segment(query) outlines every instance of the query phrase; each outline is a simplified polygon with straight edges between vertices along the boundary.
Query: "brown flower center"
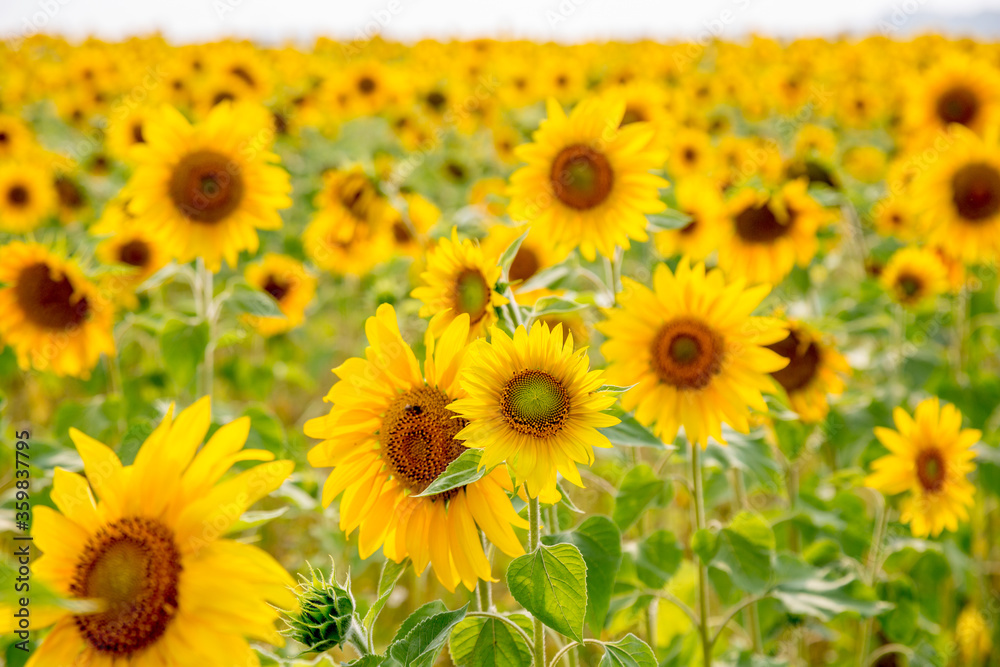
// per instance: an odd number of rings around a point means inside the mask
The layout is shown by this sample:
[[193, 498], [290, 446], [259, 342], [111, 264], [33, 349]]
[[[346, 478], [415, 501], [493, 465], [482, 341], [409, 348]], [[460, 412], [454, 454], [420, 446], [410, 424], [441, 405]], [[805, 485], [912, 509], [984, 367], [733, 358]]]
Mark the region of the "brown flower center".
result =
[[627, 107], [623, 116], [620, 127], [633, 123], [647, 120], [644, 113], [641, 109], [633, 107]]
[[978, 222], [988, 220], [1000, 211], [1000, 174], [994, 166], [986, 163], [970, 163], [957, 170], [952, 178], [952, 201], [959, 215], [967, 221]]
[[472, 325], [476, 324], [486, 315], [490, 302], [490, 295], [491, 289], [482, 274], [478, 269], [469, 268], [464, 270], [456, 276], [453, 298], [453, 306], [456, 312], [469, 314]]
[[684, 318], [665, 323], [654, 338], [650, 350], [652, 367], [660, 380], [679, 389], [700, 389], [706, 386], [721, 370], [724, 353], [724, 343], [721, 336], [702, 323], [691, 319]]
[[376, 82], [372, 77], [364, 76], [358, 80], [357, 85], [358, 91], [365, 95], [368, 95], [374, 92], [377, 86]]
[[24, 185], [16, 184], [9, 188], [7, 195], [7, 200], [10, 205], [17, 208], [24, 208], [30, 203], [30, 192]]
[[132, 138], [134, 143], [145, 143], [145, 139], [143, 131], [143, 127], [141, 122], [137, 122], [132, 125]]
[[263, 286], [263, 290], [270, 294], [279, 304], [291, 289], [291, 284], [280, 280], [273, 275], [269, 275]]
[[541, 263], [536, 253], [532, 250], [522, 245], [519, 249], [514, 258], [509, 269], [508, 276], [511, 281], [526, 281], [537, 273], [541, 267]]
[[202, 150], [185, 155], [174, 169], [169, 186], [169, 194], [176, 208], [186, 217], [194, 223], [214, 224], [223, 220], [239, 208], [244, 195], [244, 183], [238, 169], [226, 155], [210, 150]]
[[84, 322], [89, 312], [89, 305], [86, 298], [74, 299], [74, 287], [64, 274], [57, 280], [52, 278], [49, 266], [43, 262], [24, 268], [18, 278], [14, 289], [19, 306], [26, 319], [40, 327], [52, 330], [65, 330], [78, 326]]
[[579, 210], [586, 210], [596, 207], [606, 200], [612, 189], [614, 181], [614, 174], [610, 164], [605, 155], [585, 145], [578, 144], [563, 148], [553, 161], [550, 173], [550, 180], [555, 196], [568, 207]]
[[85, 196], [82, 188], [77, 182], [68, 176], [59, 174], [56, 178], [54, 183], [57, 195], [62, 206], [73, 211], [80, 208], [85, 204]]
[[[446, 394], [435, 387], [423, 386], [400, 394], [390, 405], [384, 414], [379, 434], [379, 440], [386, 465], [399, 482], [413, 493], [420, 493], [443, 472], [467, 448], [453, 437], [467, 425], [467, 421], [458, 417], [446, 407], [451, 401]], [[447, 500], [458, 490], [453, 490], [432, 498]]]
[[125, 517], [102, 527], [90, 539], [78, 560], [70, 588], [73, 597], [99, 599], [105, 607], [100, 613], [76, 615], [74, 621], [83, 638], [97, 651], [115, 658], [126, 658], [156, 642], [176, 615], [178, 606], [178, 587], [182, 566], [180, 553], [171, 530], [157, 520], [143, 517]]
[[942, 453], [937, 449], [931, 448], [920, 451], [916, 460], [916, 472], [920, 483], [923, 489], [928, 492], [937, 492], [943, 487], [947, 476], [947, 465]]
[[790, 230], [790, 225], [781, 223], [774, 214], [769, 205], [766, 203], [759, 206], [751, 206], [737, 213], [735, 220], [735, 228], [737, 233], [742, 240], [748, 243], [766, 244], [774, 241], [788, 234]]
[[820, 349], [814, 342], [810, 342], [805, 347], [799, 333], [790, 330], [788, 337], [766, 347], [789, 360], [788, 366], [770, 373], [788, 393], [805, 388], [816, 375], [820, 364]]
[[956, 123], [968, 126], [975, 120], [979, 112], [980, 104], [977, 94], [969, 88], [963, 85], [956, 85], [945, 91], [938, 99], [936, 105], [936, 112], [940, 120], [945, 124]]
[[145, 267], [148, 263], [151, 255], [149, 246], [145, 241], [139, 240], [133, 240], [119, 247], [119, 260], [123, 263], [136, 267]]
[[519, 433], [540, 438], [552, 436], [559, 432], [569, 417], [571, 406], [568, 392], [560, 381], [548, 373], [540, 370], [529, 369], [519, 372], [504, 385], [500, 398], [500, 407], [502, 416], [509, 427]]

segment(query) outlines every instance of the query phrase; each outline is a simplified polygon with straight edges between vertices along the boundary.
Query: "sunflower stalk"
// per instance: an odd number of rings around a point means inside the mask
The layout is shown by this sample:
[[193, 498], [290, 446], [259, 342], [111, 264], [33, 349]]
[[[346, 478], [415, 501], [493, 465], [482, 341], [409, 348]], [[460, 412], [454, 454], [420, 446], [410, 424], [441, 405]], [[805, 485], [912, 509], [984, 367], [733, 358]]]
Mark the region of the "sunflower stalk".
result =
[[194, 284], [194, 294], [198, 318], [208, 326], [208, 341], [205, 347], [203, 360], [199, 370], [197, 396], [211, 396], [213, 390], [214, 366], [215, 326], [213, 274], [207, 268], [203, 259], [200, 256], [197, 260], [197, 272]]
[[[752, 641], [754, 653], [759, 654], [763, 653], [763, 645], [758, 612], [758, 603], [755, 601], [748, 604], [745, 610], [747, 626]], [[747, 509], [749, 505], [747, 498], [746, 488], [742, 470], [739, 468], [734, 468], [733, 472], [734, 478], [734, 488], [737, 501], [740, 508]], [[793, 525], [790, 530], [795, 530]]]
[[[707, 565], [699, 560], [698, 568], [699, 588], [699, 619], [698, 628], [700, 635], [703, 652], [703, 667], [711, 667], [712, 661], [712, 641], [709, 635], [709, 587]], [[691, 456], [692, 476], [694, 491], [696, 528], [700, 531], [706, 528], [703, 487], [703, 478], [700, 457], [700, 446], [696, 443], [691, 443]]]
[[[539, 501], [537, 497], [533, 497], [525, 484], [525, 492], [528, 498], [529, 529], [528, 536], [528, 552], [533, 553], [538, 550], [540, 543], [541, 514]], [[533, 616], [533, 664], [537, 666], [545, 665], [545, 648], [544, 625], [539, 617]]]
[[[884, 498], [881, 494], [877, 494], [877, 514], [872, 542], [870, 547], [865, 575], [865, 583], [872, 587], [876, 584], [876, 579], [880, 566], [882, 554], [882, 546], [888, 526], [889, 509]], [[862, 627], [862, 632], [857, 653], [857, 663], [859, 667], [868, 667], [869, 646], [874, 627], [875, 617], [867, 618]]]

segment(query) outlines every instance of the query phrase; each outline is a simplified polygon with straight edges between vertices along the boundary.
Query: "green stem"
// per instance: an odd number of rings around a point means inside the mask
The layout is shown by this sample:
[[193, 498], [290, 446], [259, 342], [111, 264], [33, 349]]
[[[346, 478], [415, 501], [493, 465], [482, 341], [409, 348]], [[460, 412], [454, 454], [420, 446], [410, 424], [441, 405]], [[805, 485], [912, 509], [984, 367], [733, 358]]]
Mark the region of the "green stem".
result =
[[[883, 496], [878, 494], [876, 524], [872, 542], [869, 551], [866, 573], [866, 583], [870, 586], [874, 586], [881, 559], [882, 544], [887, 529], [889, 512]], [[865, 667], [869, 664], [867, 659], [870, 641], [873, 633], [875, 620], [872, 616], [863, 623], [862, 633], [857, 652], [857, 663], [859, 667]]]
[[[746, 619], [749, 633], [752, 640], [754, 652], [758, 654], [763, 654], [763, 646], [759, 618], [757, 601], [754, 601], [745, 608]], [[744, 479], [742, 471], [738, 468], [734, 468], [734, 487], [738, 505], [743, 509], [748, 508], [748, 503]]]
[[[532, 497], [525, 484], [525, 492], [528, 497], [529, 530], [528, 537], [529, 545], [528, 552], [532, 553], [538, 550], [540, 543], [540, 505], [537, 497]], [[533, 662], [536, 667], [545, 666], [545, 646], [544, 625], [538, 617], [533, 616]]]
[[[699, 558], [698, 570], [699, 580], [699, 629], [703, 651], [703, 667], [711, 667], [712, 661], [712, 642], [709, 636], [709, 585], [707, 568]], [[691, 443], [691, 462], [694, 493], [696, 526], [698, 530], [705, 530], [706, 524], [704, 502], [702, 470], [700, 460], [700, 446], [696, 443]]]
[[197, 262], [197, 272], [195, 284], [195, 301], [199, 318], [208, 325], [209, 335], [207, 344], [205, 348], [203, 361], [200, 368], [198, 386], [198, 397], [211, 396], [213, 390], [214, 370], [214, 351], [215, 327], [213, 273], [206, 268], [203, 258], [198, 257]]
[[[480, 606], [480, 611], [493, 611], [493, 606], [492, 589], [489, 581], [480, 580], [477, 587], [477, 596]], [[493, 560], [492, 546], [487, 541], [484, 535], [481, 534], [480, 537], [484, 547], [485, 552], [492, 568]]]

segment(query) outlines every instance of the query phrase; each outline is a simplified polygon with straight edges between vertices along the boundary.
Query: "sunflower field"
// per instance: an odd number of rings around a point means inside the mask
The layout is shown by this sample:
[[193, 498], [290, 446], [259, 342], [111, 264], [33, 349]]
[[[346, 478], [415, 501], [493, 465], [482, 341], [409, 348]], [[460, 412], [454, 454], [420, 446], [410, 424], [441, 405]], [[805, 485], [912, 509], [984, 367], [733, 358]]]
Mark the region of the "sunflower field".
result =
[[13, 667], [242, 667], [280, 665], [574, 667], [999, 666], [1000, 649], [1000, 45], [928, 35], [904, 42], [885, 38], [550, 44], [523, 41], [317, 41], [310, 47], [267, 48], [235, 40], [178, 47], [158, 37], [74, 43], [43, 35], [0, 46], [0, 587], [0, 663]]

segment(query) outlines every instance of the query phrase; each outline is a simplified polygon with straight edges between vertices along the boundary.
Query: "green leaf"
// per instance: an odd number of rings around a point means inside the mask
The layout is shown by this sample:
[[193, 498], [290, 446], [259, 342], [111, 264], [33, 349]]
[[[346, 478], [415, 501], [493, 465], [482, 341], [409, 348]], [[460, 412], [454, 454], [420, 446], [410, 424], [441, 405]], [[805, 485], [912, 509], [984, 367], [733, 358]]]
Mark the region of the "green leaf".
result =
[[160, 338], [160, 346], [165, 368], [179, 387], [186, 388], [193, 382], [199, 365], [203, 359], [205, 349], [209, 342], [209, 327], [206, 321], [194, 326], [173, 317], [165, 323]]
[[416, 497], [424, 497], [436, 495], [471, 483], [480, 479], [489, 472], [487, 468], [479, 466], [483, 453], [482, 449], [469, 448], [449, 464], [443, 473], [442, 473]]
[[650, 647], [636, 636], [630, 633], [620, 640], [616, 642], [604, 644], [605, 653], [598, 667], [657, 667], [658, 663], [655, 655]]
[[575, 545], [563, 543], [550, 546], [542, 545], [533, 553], [518, 557], [511, 562], [506, 573], [508, 588], [515, 600], [536, 617], [555, 630], [578, 641], [582, 641], [582, 633], [587, 601], [586, 578], [587, 566], [579, 549]]
[[760, 593], [767, 589], [774, 571], [772, 557], [776, 547], [774, 534], [769, 524], [757, 515], [747, 512], [741, 512], [730, 523], [718, 533], [719, 551], [713, 560], [713, 565], [729, 574], [735, 586], [746, 592]]
[[285, 316], [280, 309], [277, 301], [270, 295], [262, 290], [255, 289], [246, 285], [240, 284], [235, 287], [232, 294], [225, 301], [225, 305], [239, 312], [261, 317], [273, 317], [284, 318]]
[[393, 638], [391, 643], [401, 640], [420, 622], [437, 614], [447, 612], [447, 608], [441, 600], [434, 600], [423, 605], [410, 614], [403, 622], [397, 630]]
[[639, 423], [633, 416], [614, 412], [611, 413], [620, 419], [620, 423], [612, 426], [597, 429], [608, 438], [612, 444], [622, 446], [649, 447], [665, 449], [664, 443], [648, 429]]
[[707, 529], [699, 529], [692, 534], [691, 541], [691, 549], [699, 558], [703, 564], [709, 564], [714, 558], [718, 551], [719, 545], [718, 535]]
[[418, 623], [401, 639], [393, 642], [386, 651], [386, 659], [383, 664], [395, 667], [433, 667], [452, 630], [465, 616], [468, 603], [459, 609], [436, 614], [423, 619]]
[[410, 562], [407, 557], [400, 563], [387, 559], [383, 565], [380, 575], [376, 599], [364, 617], [363, 625], [369, 637], [376, 620], [384, 607], [396, 583]]
[[507, 276], [509, 269], [513, 262], [524, 240], [530, 232], [530, 228], [511, 243], [500, 256], [498, 263], [502, 271], [502, 280], [507, 283]]
[[544, 315], [567, 313], [576, 311], [585, 307], [585, 304], [558, 296], [546, 296], [538, 299], [535, 303], [531, 313], [531, 317], [538, 317]]
[[286, 506], [268, 511], [251, 511], [245, 512], [235, 524], [229, 530], [230, 534], [261, 526], [286, 513], [289, 508]]
[[677, 537], [671, 532], [666, 530], [657, 530], [651, 534], [640, 543], [635, 563], [637, 577], [647, 586], [654, 589], [661, 589], [676, 572], [682, 560], [683, 552]]
[[831, 577], [829, 568], [815, 568], [792, 556], [782, 554], [778, 559], [777, 571], [783, 579], [770, 591], [770, 595], [779, 601], [789, 613], [813, 616], [826, 623], [841, 613], [852, 612], [865, 617], [874, 616], [892, 607], [878, 600], [868, 600], [857, 597], [854, 593], [856, 579], [854, 575]]
[[528, 667], [532, 664], [532, 650], [523, 637], [505, 622], [496, 618], [484, 617], [473, 617], [462, 620], [452, 632], [449, 641], [449, 650], [453, 662], [459, 667], [495, 666]]
[[638, 383], [627, 386], [603, 385], [596, 390], [598, 392], [602, 392], [618, 394], [622, 394], [626, 392], [632, 388]]
[[621, 562], [622, 555], [621, 544], [621, 534], [616, 525], [606, 516], [593, 516], [581, 523], [575, 530], [544, 536], [543, 540], [547, 545], [560, 544], [571, 544], [577, 547], [584, 560], [587, 569], [586, 580], [587, 602], [586, 619], [594, 635], [598, 636], [605, 623], [616, 578]]
[[247, 449], [264, 449], [273, 453], [277, 457], [284, 456], [287, 449], [287, 442], [284, 427], [279, 419], [264, 408], [256, 406], [251, 406], [244, 411], [244, 415], [251, 418], [251, 429], [246, 444]]
[[660, 213], [647, 215], [648, 225], [647, 229], [652, 232], [681, 229], [687, 226], [693, 219], [691, 216], [679, 211], [672, 209], [668, 209]]
[[627, 530], [637, 521], [646, 510], [652, 506], [661, 506], [667, 503], [672, 498], [673, 490], [671, 482], [656, 475], [650, 465], [641, 464], [628, 471], [620, 486], [616, 499], [613, 515], [614, 521], [623, 532]]

